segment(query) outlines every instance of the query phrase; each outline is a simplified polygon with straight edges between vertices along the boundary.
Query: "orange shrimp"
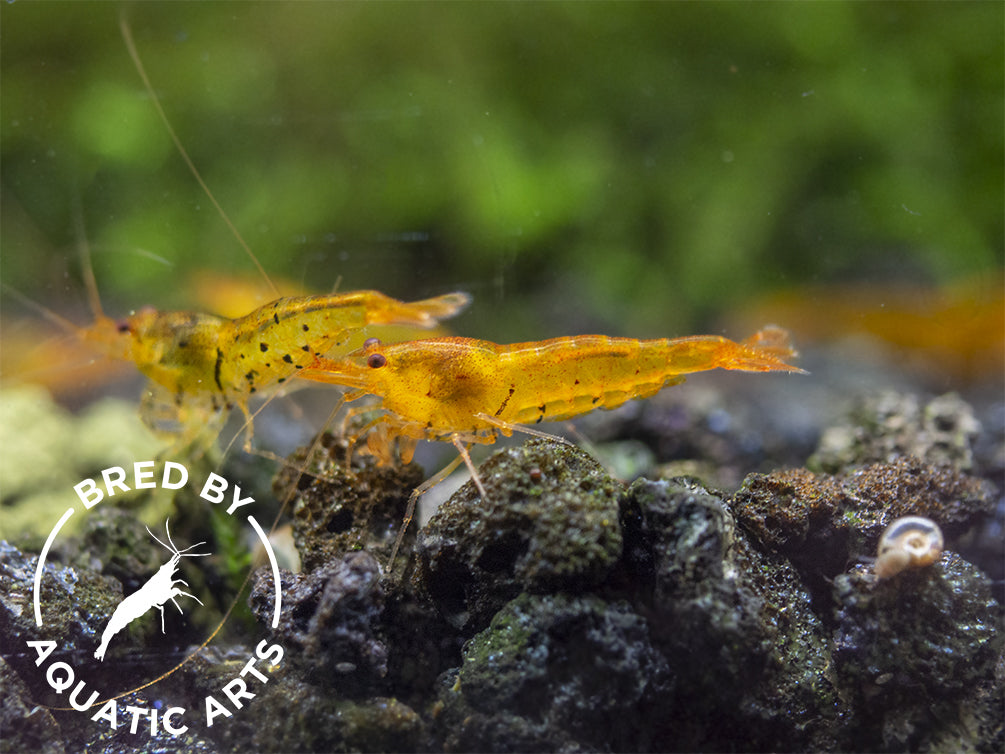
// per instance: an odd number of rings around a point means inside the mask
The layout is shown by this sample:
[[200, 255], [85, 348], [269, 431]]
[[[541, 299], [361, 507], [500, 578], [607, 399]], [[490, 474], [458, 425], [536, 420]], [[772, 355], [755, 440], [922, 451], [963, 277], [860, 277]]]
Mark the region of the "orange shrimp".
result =
[[785, 330], [768, 326], [740, 344], [719, 336], [695, 336], [672, 339], [640, 340], [587, 335], [508, 345], [452, 336], [385, 345], [374, 339], [339, 361], [319, 356], [296, 376], [350, 387], [343, 400], [351, 401], [370, 393], [379, 397], [385, 413], [368, 426], [378, 426], [376, 440], [368, 444], [376, 451], [398, 438], [403, 460], [409, 460], [417, 440], [450, 440], [460, 453], [453, 463], [415, 490], [410, 499], [399, 543], [420, 495], [441, 480], [463, 460], [483, 498], [486, 494], [467, 451], [471, 443], [492, 444], [500, 433], [509, 437], [514, 430], [541, 435], [538, 431], [522, 425], [566, 419], [601, 408], [612, 409], [631, 399], [650, 397], [665, 387], [683, 382], [686, 374], [718, 368], [759, 372], [773, 371], [804, 372], [783, 360], [796, 355]]

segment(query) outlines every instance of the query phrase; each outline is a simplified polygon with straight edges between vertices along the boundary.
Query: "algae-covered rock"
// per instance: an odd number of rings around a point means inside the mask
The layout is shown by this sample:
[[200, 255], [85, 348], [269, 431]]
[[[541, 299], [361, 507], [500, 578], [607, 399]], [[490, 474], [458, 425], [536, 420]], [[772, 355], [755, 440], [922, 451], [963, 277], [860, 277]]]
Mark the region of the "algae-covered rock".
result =
[[[81, 534], [80, 542], [63, 549], [72, 549], [72, 563], [109, 575], [123, 583], [127, 592], [133, 591], [154, 574], [170, 554], [156, 542], [141, 522], [128, 512], [109, 507], [99, 507], [88, 515]], [[166, 533], [162, 528], [159, 535], [163, 542], [166, 538]]]
[[919, 515], [935, 520], [949, 537], [960, 534], [993, 509], [994, 497], [991, 486], [987, 482], [946, 467], [929, 466], [914, 458], [904, 458], [890, 463], [876, 464], [841, 475], [816, 474], [804, 469], [793, 469], [765, 475], [751, 474], [731, 500], [738, 522], [749, 531], [768, 549], [786, 555], [800, 570], [830, 578], [844, 571], [848, 563], [861, 556], [874, 554], [881, 532], [894, 520], [905, 515]]
[[485, 500], [469, 482], [439, 509], [419, 536], [416, 546], [418, 584], [447, 619], [465, 631], [483, 627], [501, 606], [520, 593], [584, 589], [601, 583], [621, 554], [622, 538], [619, 526], [617, 501], [620, 487], [592, 457], [571, 445], [535, 439], [522, 446], [494, 453], [478, 470], [486, 492]]
[[[828, 621], [820, 614], [818, 600], [800, 573], [784, 558], [761, 552], [745, 536], [740, 535], [733, 559], [738, 576], [760, 600], [761, 608], [758, 618], [760, 629], [769, 638], [770, 648], [766, 663], [756, 683], [744, 690], [733, 714], [744, 732], [742, 739], [745, 749], [832, 751], [836, 746], [834, 729], [845, 710], [834, 687], [830, 644], [827, 635]], [[723, 730], [712, 716], [705, 728], [716, 744], [702, 748], [723, 749], [735, 746], [737, 737], [732, 732], [720, 737]]]
[[720, 497], [691, 478], [677, 478], [672, 480], [655, 481], [640, 479], [630, 486], [621, 500], [622, 520], [626, 538], [625, 563], [630, 570], [633, 583], [642, 588], [652, 590], [651, 598], [656, 604], [694, 590], [707, 579], [722, 580], [724, 573], [724, 558], [733, 546], [735, 530], [733, 518]]
[[0, 656], [0, 751], [4, 754], [18, 754], [29, 751], [44, 754], [61, 754], [65, 751], [62, 730], [51, 712], [35, 703], [26, 684], [4, 659]]
[[827, 730], [834, 716], [835, 695], [826, 674], [830, 656], [810, 595], [794, 570], [783, 559], [766, 556], [750, 546], [722, 499], [689, 478], [661, 481], [639, 480], [628, 489], [622, 501], [626, 545], [625, 567], [649, 620], [654, 643], [666, 658], [677, 684], [667, 713], [662, 747], [689, 750], [720, 750], [735, 746], [730, 730], [743, 730], [746, 749], [776, 749], [782, 746], [823, 746], [828, 742]]
[[[423, 719], [412, 709], [394, 698], [374, 697], [357, 702], [321, 694], [304, 684], [286, 685], [274, 687], [270, 696], [262, 698], [260, 706], [266, 711], [257, 718], [255, 728], [250, 737], [253, 750], [279, 752], [385, 752], [418, 750], [425, 730]], [[247, 750], [246, 742], [242, 741], [236, 749]]]
[[[119, 601], [147, 585], [171, 559], [174, 547], [195, 549], [180, 558], [172, 572], [173, 578], [183, 580], [186, 593], [203, 595], [198, 603], [184, 595], [175, 595], [174, 603], [168, 603], [167, 630], [163, 629], [160, 611], [151, 604], [146, 612], [129, 622], [110, 645], [109, 657], [140, 652], [172, 651], [190, 639], [196, 639], [200, 630], [210, 631], [219, 619], [218, 602], [227, 600], [228, 593], [221, 589], [213, 565], [214, 546], [209, 535], [195, 535], [191, 530], [191, 524], [180, 515], [173, 518], [181, 524], [172, 525], [167, 518], [156, 528], [147, 527], [134, 514], [114, 507], [99, 506], [87, 514], [78, 537], [65, 538], [49, 554], [63, 556], [78, 573], [113, 578]], [[116, 605], [103, 618], [108, 621]], [[207, 589], [207, 582], [214, 584], [214, 589]], [[192, 541], [190, 536], [199, 536], [200, 540]]]
[[[917, 750], [931, 748], [933, 735], [945, 742], [956, 719], [960, 737], [950, 749], [962, 748], [974, 732], [966, 733], [960, 723], [989, 690], [981, 687], [993, 679], [1004, 639], [998, 629], [998, 605], [991, 599], [989, 579], [957, 555], [947, 551], [939, 562], [926, 568], [903, 572], [895, 578], [879, 581], [862, 569], [838, 576], [834, 581], [835, 623], [833, 639], [835, 676], [842, 695], [852, 707], [856, 724], [844, 727], [845, 747], [855, 749]], [[1000, 702], [1005, 688], [998, 679], [997, 694]], [[976, 741], [979, 750], [992, 741]]]
[[[246, 699], [244, 708], [228, 717], [221, 716], [203, 732], [214, 744], [213, 751], [235, 751], [290, 752], [417, 751], [424, 736], [425, 725], [421, 717], [403, 702], [370, 689], [365, 694], [355, 695], [363, 689], [360, 683], [351, 684], [352, 675], [320, 667], [312, 674], [303, 659], [293, 656], [303, 652], [303, 646], [290, 642], [276, 665], [273, 644], [267, 651], [268, 657], [259, 657], [255, 663], [255, 675], [245, 671], [247, 660], [259, 651], [237, 646], [203, 651], [181, 671], [189, 694], [202, 707], [204, 696], [211, 694], [224, 705], [230, 704], [224, 688], [236, 679], [243, 678], [252, 697]], [[352, 645], [352, 639], [346, 635], [336, 636], [334, 629], [328, 637], [333, 644]], [[332, 646], [328, 650], [333, 656], [339, 650]], [[291, 637], [287, 635], [276, 639], [284, 642]]]
[[79, 650], [89, 656], [97, 646], [105, 622], [122, 597], [121, 585], [117, 580], [88, 570], [61, 566], [48, 559], [43, 569], [40, 586], [43, 626], [38, 628], [34, 618], [33, 585], [38, 556], [26, 554], [6, 542], [0, 541], [0, 616], [0, 635], [4, 647], [16, 647], [20, 650], [7, 658], [19, 672], [34, 667], [30, 657], [21, 651], [26, 640], [52, 639], [68, 650]]
[[[240, 714], [177, 741], [143, 735], [132, 742], [146, 748], [287, 751], [500, 751], [1001, 749], [1004, 670], [998, 606], [991, 599], [987, 580], [958, 556], [947, 552], [937, 565], [878, 582], [864, 567], [848, 571], [856, 557], [873, 552], [882, 527], [901, 514], [928, 515], [944, 527], [947, 545], [991, 508], [996, 497], [985, 479], [904, 457], [830, 475], [798, 469], [749, 476], [741, 491], [727, 496], [692, 478], [638, 480], [625, 490], [590, 456], [566, 444], [540, 440], [497, 452], [478, 469], [485, 496], [470, 482], [443, 505], [387, 574], [381, 570], [410, 492], [423, 476], [397, 463], [381, 466], [361, 454], [345, 469], [346, 444], [326, 437], [308, 464], [304, 452], [280, 474], [280, 499], [292, 484], [300, 495], [294, 520], [309, 569], [297, 575], [281, 571], [283, 610], [272, 639], [285, 653], [254, 685], [254, 714]], [[75, 539], [54, 550], [43, 583], [61, 621], [58, 630], [79, 633], [69, 651], [91, 654], [103, 623], [122, 595], [148, 579], [165, 555], [140, 522], [110, 508], [90, 516], [82, 535], [87, 556], [72, 557]], [[240, 674], [251, 650], [226, 644], [201, 655], [158, 684], [155, 698], [197, 709]], [[154, 646], [159, 662], [179, 632], [163, 639], [154, 613], [114, 644], [118, 664], [94, 669], [106, 685], [114, 673], [156, 678], [136, 648]], [[15, 636], [30, 633], [31, 557], [1, 551], [0, 566], [15, 588], [0, 600], [0, 628]], [[100, 748], [121, 747], [124, 737], [54, 713], [63, 741]], [[261, 570], [249, 601], [261, 624], [271, 624], [274, 592], [271, 571]], [[32, 667], [11, 664], [33, 692], [46, 693]], [[203, 521], [179, 509], [179, 528]], [[73, 589], [90, 590], [81, 613]], [[152, 699], [136, 693], [124, 698], [150, 705]]]
[[[27, 555], [5, 542], [0, 542], [0, 581], [5, 587], [0, 598], [0, 644], [4, 647], [6, 659], [2, 672], [5, 704], [0, 716], [21, 708], [29, 710], [22, 720], [8, 728], [5, 723], [2, 738], [7, 742], [25, 744], [10, 751], [32, 750], [38, 747], [28, 745], [34, 735], [57, 735], [67, 750], [128, 751], [134, 749], [196, 752], [212, 750], [193, 733], [175, 739], [161, 727], [153, 735], [144, 724], [132, 733], [128, 724], [112, 729], [75, 710], [67, 710], [69, 693], [64, 689], [57, 693], [46, 683], [46, 671], [36, 665], [37, 652], [26, 647], [26, 641], [51, 640], [57, 644], [47, 662], [63, 661], [76, 668], [83, 683], [77, 703], [87, 700], [91, 693], [98, 692], [104, 700], [114, 695], [121, 710], [130, 705], [148, 709], [166, 702], [165, 708], [187, 692], [179, 687], [181, 673], [158, 686], [156, 697], [133, 689], [164, 671], [164, 646], [150, 650], [148, 642], [161, 635], [158, 620], [156, 632], [149, 632], [141, 644], [144, 651], [137, 653], [139, 631], [130, 629], [117, 634], [104, 663], [91, 659], [107, 620], [122, 599], [122, 583], [84, 567], [63, 567], [49, 560], [44, 566], [41, 583], [42, 627], [35, 625], [32, 602], [32, 582], [38, 556]], [[118, 654], [128, 655], [124, 661], [115, 659]]]

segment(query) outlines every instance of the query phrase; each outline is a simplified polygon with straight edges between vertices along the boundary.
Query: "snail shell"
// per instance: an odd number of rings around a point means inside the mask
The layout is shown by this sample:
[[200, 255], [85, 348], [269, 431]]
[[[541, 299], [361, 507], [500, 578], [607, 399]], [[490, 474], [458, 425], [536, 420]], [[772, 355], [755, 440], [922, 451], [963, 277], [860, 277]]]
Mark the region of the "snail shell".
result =
[[908, 516], [896, 520], [889, 525], [880, 538], [877, 557], [874, 567], [875, 575], [879, 578], [889, 578], [908, 568], [920, 568], [936, 562], [941, 556], [944, 543], [942, 532], [935, 522], [927, 518], [916, 516]]

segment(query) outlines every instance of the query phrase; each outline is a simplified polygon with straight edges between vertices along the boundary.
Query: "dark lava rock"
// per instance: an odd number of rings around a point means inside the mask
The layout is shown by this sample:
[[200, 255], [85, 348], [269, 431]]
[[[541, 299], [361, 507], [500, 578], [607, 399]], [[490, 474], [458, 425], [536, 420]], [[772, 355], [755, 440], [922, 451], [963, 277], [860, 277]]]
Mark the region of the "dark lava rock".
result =
[[831, 427], [824, 432], [817, 450], [807, 463], [807, 467], [837, 473], [851, 466], [894, 461], [900, 457], [913, 456], [930, 465], [951, 467], [959, 471], [972, 471], [974, 464], [972, 444], [982, 428], [971, 407], [953, 392], [933, 399], [923, 406], [915, 395], [886, 391], [879, 394], [862, 399], [844, 422]]
[[469, 633], [484, 627], [501, 606], [522, 592], [536, 593], [584, 589], [600, 584], [621, 554], [622, 543], [617, 504], [620, 487], [592, 457], [571, 445], [535, 439], [521, 447], [504, 449], [490, 457], [478, 470], [487, 494], [484, 500], [470, 481], [439, 509], [418, 537], [416, 578], [420, 589], [434, 602], [443, 616], [457, 627]]
[[[202, 734], [219, 750], [306, 751], [697, 751], [1002, 750], [1005, 679], [1001, 617], [987, 578], [953, 551], [957, 540], [998, 501], [979, 462], [970, 477], [938, 454], [963, 447], [949, 440], [931, 442], [923, 460], [902, 454], [922, 447], [917, 433], [895, 442], [901, 409], [889, 411], [875, 442], [860, 434], [871, 466], [843, 466], [833, 475], [799, 469], [749, 476], [736, 495], [718, 493], [696, 479], [638, 480], [626, 490], [586, 454], [564, 444], [538, 440], [497, 453], [479, 469], [488, 492], [483, 498], [469, 482], [444, 505], [388, 575], [379, 568], [400, 524], [402, 509], [422, 474], [360, 456], [345, 470], [346, 444], [325, 439], [304, 473], [287, 470], [278, 487], [298, 491], [297, 540], [310, 570], [298, 575], [282, 572], [283, 621], [272, 637], [286, 652], [281, 661], [258, 663], [250, 709], [182, 739], [108, 731], [76, 713], [40, 714], [34, 703], [58, 704], [25, 652], [4, 653], [12, 675], [0, 674], [5, 694], [0, 721], [15, 720], [14, 741], [26, 746], [54, 735], [65, 750], [206, 749]], [[121, 599], [121, 586], [78, 559], [70, 569], [52, 560], [43, 579], [55, 634], [71, 636], [68, 653], [89, 658], [108, 613]], [[122, 704], [176, 704], [195, 711], [237, 679], [254, 649], [213, 646], [155, 687], [123, 698]], [[948, 547], [938, 564], [880, 581], [854, 560], [874, 553], [881, 531], [894, 517], [928, 515], [944, 528]], [[105, 516], [84, 535], [112, 572], [144, 580], [162, 558], [141, 527], [121, 517]], [[34, 559], [0, 545], [0, 628], [5, 649], [36, 635], [30, 601]], [[158, 636], [122, 637], [120, 655], [86, 667], [104, 683], [115, 672], [132, 687], [150, 675], [137, 648], [160, 636], [155, 612], [148, 622]], [[947, 398], [930, 421], [950, 439], [967, 437], [966, 412]], [[271, 623], [274, 591], [270, 573], [260, 572], [250, 603], [262, 623]]]
[[[384, 592], [380, 583], [380, 569], [375, 559], [366, 552], [354, 552], [305, 574], [293, 574], [281, 570], [282, 591], [284, 604], [279, 626], [273, 636], [288, 652], [289, 661], [298, 666], [303, 678], [322, 685], [337, 686], [341, 694], [353, 696], [375, 688], [387, 671], [387, 649], [376, 633], [384, 606]], [[271, 625], [274, 589], [271, 571], [261, 568], [250, 598], [252, 610], [263, 625]]]
[[[805, 464], [812, 471], [823, 470], [833, 474], [848, 474], [865, 464], [894, 464], [909, 458], [920, 459], [927, 467], [952, 469], [982, 477], [999, 491], [998, 502], [992, 514], [972, 518], [973, 529], [952, 543], [955, 549], [990, 575], [996, 583], [993, 591], [1000, 602], [1005, 596], [1005, 552], [1002, 545], [1005, 522], [1005, 499], [999, 494], [1005, 485], [1005, 404], [1000, 400], [982, 400], [978, 412], [953, 392], [931, 399], [926, 403], [915, 394], [884, 391], [858, 400], [845, 420], [825, 430], [816, 451]], [[959, 527], [950, 527], [952, 536], [959, 533]]]
[[386, 752], [419, 750], [424, 734], [425, 726], [419, 715], [409, 707], [391, 697], [374, 697], [357, 701], [350, 701], [331, 694], [319, 693], [317, 686], [289, 681], [272, 685], [268, 694], [258, 701], [261, 712], [247, 738], [237, 740], [234, 751], [303, 752]]
[[829, 744], [829, 729], [836, 713], [836, 698], [828, 676], [829, 656], [821, 621], [813, 609], [810, 594], [795, 571], [783, 558], [767, 556], [754, 549], [734, 526], [733, 517], [721, 498], [692, 480], [636, 481], [622, 500], [628, 577], [650, 626], [653, 642], [666, 658], [676, 683], [654, 748], [669, 750], [693, 750], [819, 748]]
[[[100, 506], [86, 517], [79, 546], [73, 548], [72, 564], [111, 576], [122, 583], [127, 593], [135, 590], [155, 573], [169, 555], [164, 548], [157, 544], [134, 514], [119, 508]], [[157, 535], [164, 541], [165, 533], [161, 530]]]
[[931, 518], [941, 526], [947, 538], [958, 535], [994, 508], [994, 494], [989, 483], [949, 468], [929, 466], [914, 458], [903, 458], [891, 463], [877, 464], [837, 476], [814, 473], [804, 469], [793, 469], [765, 475], [751, 474], [731, 501], [738, 522], [769, 550], [787, 556], [801, 571], [831, 579], [845, 570], [848, 564], [861, 556], [874, 554], [881, 532], [894, 520], [907, 514]]
[[0, 657], [0, 752], [13, 754], [17, 752], [39, 752], [43, 754], [61, 754], [65, 751], [62, 732], [59, 725], [49, 710], [37, 705], [23, 680], [4, 659]]
[[280, 499], [293, 498], [293, 535], [303, 568], [310, 570], [352, 551], [364, 548], [383, 558], [388, 557], [394, 534], [401, 525], [408, 499], [412, 492], [425, 478], [423, 470], [416, 463], [380, 465], [374, 457], [363, 455], [364, 446], [355, 446], [351, 464], [346, 461], [348, 444], [325, 433], [313, 453], [309, 447], [296, 452], [276, 478], [274, 489]]
[[[55, 640], [64, 652], [89, 658], [98, 646], [101, 633], [109, 616], [122, 598], [121, 584], [117, 580], [82, 569], [59, 566], [49, 559], [43, 569], [40, 592], [43, 626], [39, 628], [34, 621], [33, 585], [38, 556], [28, 555], [4, 541], [0, 542], [0, 632], [5, 652], [17, 646], [18, 650], [7, 657], [19, 672], [34, 669], [33, 657], [23, 651], [28, 640]], [[121, 636], [122, 643], [129, 644], [127, 636]]]
[[[137, 691], [121, 693], [158, 674], [148, 666], [164, 662], [163, 652], [144, 652], [144, 636], [160, 637], [159, 620], [142, 621], [157, 629], [149, 632], [142, 626], [117, 633], [104, 662], [97, 662], [92, 656], [106, 622], [122, 599], [122, 585], [116, 580], [84, 568], [61, 567], [49, 559], [44, 566], [41, 584], [42, 628], [36, 626], [32, 601], [33, 579], [38, 557], [26, 555], [7, 543], [0, 541], [0, 630], [0, 643], [5, 653], [0, 677], [4, 690], [0, 716], [14, 715], [19, 709], [28, 711], [21, 719], [2, 726], [2, 740], [9, 751], [31, 751], [41, 746], [30, 743], [38, 737], [54, 736], [42, 746], [41, 751], [78, 750], [125, 752], [139, 748], [150, 751], [209, 751], [205, 743], [192, 733], [174, 738], [161, 727], [153, 736], [143, 723], [134, 734], [124, 713], [120, 711], [118, 729], [90, 720], [91, 713], [67, 709], [71, 696], [80, 705], [114, 696], [121, 711], [131, 704], [145, 709], [177, 696], [180, 673], [158, 687], [158, 698]], [[46, 669], [61, 661], [73, 671], [74, 685], [58, 694], [46, 683]], [[57, 647], [37, 666], [38, 652], [25, 646], [26, 641], [53, 640]], [[69, 677], [65, 668], [57, 677], [60, 681]]]
[[988, 578], [955, 554], [947, 551], [939, 562], [927, 568], [906, 571], [893, 578], [879, 581], [862, 567], [834, 580], [835, 628], [833, 638], [834, 673], [841, 693], [853, 710], [855, 723], [844, 727], [842, 747], [854, 750], [963, 750], [974, 735], [963, 722], [990, 704], [997, 710], [998, 724], [985, 727], [976, 749], [990, 751], [995, 740], [1001, 743], [1001, 718], [1004, 687], [1000, 676], [994, 682], [1003, 644], [997, 605], [991, 598]]
[[610, 604], [596, 597], [536, 596], [522, 595], [504, 607], [493, 619], [490, 626], [466, 644], [462, 666], [451, 678], [453, 684], [439, 694], [444, 707], [436, 723], [443, 729], [446, 751], [509, 751], [638, 750], [651, 748], [650, 736], [659, 723], [660, 707], [671, 682], [665, 661], [651, 644], [646, 623], [624, 603]]

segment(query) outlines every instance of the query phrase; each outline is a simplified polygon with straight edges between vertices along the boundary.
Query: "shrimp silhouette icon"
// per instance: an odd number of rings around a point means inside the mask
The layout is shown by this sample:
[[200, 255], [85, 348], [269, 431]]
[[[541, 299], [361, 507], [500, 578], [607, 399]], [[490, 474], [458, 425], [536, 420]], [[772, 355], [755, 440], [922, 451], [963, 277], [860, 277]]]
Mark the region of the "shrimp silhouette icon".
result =
[[161, 615], [162, 633], [165, 633], [163, 605], [169, 600], [183, 613], [175, 598], [180, 595], [190, 597], [202, 605], [203, 603], [194, 595], [179, 588], [178, 584], [189, 586], [187, 582], [175, 576], [182, 557], [206, 557], [213, 553], [190, 553], [189, 551], [206, 543], [201, 542], [179, 551], [171, 538], [169, 530], [169, 521], [165, 521], [165, 528], [168, 544], [163, 542], [146, 527], [148, 532], [153, 539], [172, 553], [168, 562], [161, 566], [155, 574], [135, 592], [128, 595], [117, 605], [102, 634], [100, 645], [94, 654], [95, 658], [102, 662], [111, 639], [135, 620], [141, 617], [153, 608], [157, 608]]

